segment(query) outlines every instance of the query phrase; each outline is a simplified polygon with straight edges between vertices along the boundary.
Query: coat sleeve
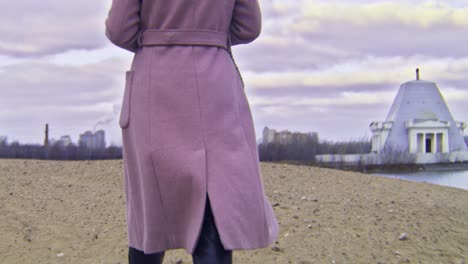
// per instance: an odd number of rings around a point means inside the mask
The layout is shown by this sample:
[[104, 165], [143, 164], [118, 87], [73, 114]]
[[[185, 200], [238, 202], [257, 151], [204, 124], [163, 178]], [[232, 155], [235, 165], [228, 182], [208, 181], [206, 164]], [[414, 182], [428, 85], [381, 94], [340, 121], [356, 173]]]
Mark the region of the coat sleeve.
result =
[[105, 22], [106, 30], [105, 34], [112, 43], [124, 49], [134, 52], [138, 51], [138, 34], [140, 30], [140, 11], [141, 7], [140, 0], [113, 0], [108, 16]]
[[261, 13], [259, 4], [257, 0], [236, 0], [231, 21], [230, 28], [231, 45], [243, 44], [251, 42], [257, 38], [260, 34], [261, 30]]

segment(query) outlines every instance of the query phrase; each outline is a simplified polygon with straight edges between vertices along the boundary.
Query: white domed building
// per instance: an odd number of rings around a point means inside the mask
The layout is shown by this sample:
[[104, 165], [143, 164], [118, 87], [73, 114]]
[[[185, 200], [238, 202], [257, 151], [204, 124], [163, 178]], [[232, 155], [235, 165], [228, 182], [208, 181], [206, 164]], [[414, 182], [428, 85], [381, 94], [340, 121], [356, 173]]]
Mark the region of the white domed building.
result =
[[402, 84], [384, 122], [373, 122], [369, 125], [372, 132], [372, 151], [368, 154], [342, 155], [315, 155], [316, 161], [320, 163], [345, 164], [353, 166], [357, 164], [362, 165], [407, 164], [436, 164], [462, 162], [468, 162], [468, 149], [464, 139], [464, 131], [467, 127], [467, 123], [455, 121], [435, 82], [420, 80], [418, 68], [416, 80]]
[[[419, 70], [417, 70], [417, 80], [402, 84], [387, 116], [385, 122], [371, 122], [370, 127], [373, 134], [372, 139], [372, 152], [377, 154], [382, 153], [410, 153], [416, 155], [416, 163], [429, 163], [463, 161], [467, 151], [467, 147], [464, 140], [464, 130], [468, 125], [464, 122], [458, 122], [454, 120], [444, 99], [435, 82], [424, 81], [419, 79]], [[449, 153], [455, 153], [450, 157]]]

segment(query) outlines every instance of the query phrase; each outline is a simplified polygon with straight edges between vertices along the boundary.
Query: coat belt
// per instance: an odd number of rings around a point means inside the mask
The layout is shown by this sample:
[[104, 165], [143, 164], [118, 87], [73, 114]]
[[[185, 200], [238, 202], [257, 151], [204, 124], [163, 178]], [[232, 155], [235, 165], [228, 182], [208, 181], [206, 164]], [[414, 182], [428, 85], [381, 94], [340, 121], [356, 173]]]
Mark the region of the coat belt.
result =
[[138, 38], [138, 46], [159, 46], [182, 45], [205, 46], [211, 46], [220, 47], [229, 50], [230, 48], [230, 40], [228, 34], [223, 32], [207, 30], [186, 29], [148, 29], [140, 32]]

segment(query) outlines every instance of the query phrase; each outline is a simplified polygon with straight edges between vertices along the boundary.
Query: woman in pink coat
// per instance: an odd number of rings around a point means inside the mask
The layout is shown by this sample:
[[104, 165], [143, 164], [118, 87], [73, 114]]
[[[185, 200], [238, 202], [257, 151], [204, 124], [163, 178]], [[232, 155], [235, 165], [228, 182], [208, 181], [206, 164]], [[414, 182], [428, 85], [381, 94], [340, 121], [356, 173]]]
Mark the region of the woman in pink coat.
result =
[[112, 43], [135, 54], [131, 68], [126, 74], [126, 83], [119, 123], [122, 130], [128, 234], [129, 256], [131, 263], [145, 263], [152, 260], [161, 264], [165, 249], [183, 248], [193, 256], [195, 263], [230, 263], [231, 251], [238, 249], [252, 249], [266, 247], [274, 242], [278, 234], [278, 224], [271, 206], [264, 192], [251, 111], [241, 78], [229, 53], [231, 45], [250, 43], [259, 36], [261, 25], [261, 15], [257, 0], [113, 0], [106, 23], [106, 35]]

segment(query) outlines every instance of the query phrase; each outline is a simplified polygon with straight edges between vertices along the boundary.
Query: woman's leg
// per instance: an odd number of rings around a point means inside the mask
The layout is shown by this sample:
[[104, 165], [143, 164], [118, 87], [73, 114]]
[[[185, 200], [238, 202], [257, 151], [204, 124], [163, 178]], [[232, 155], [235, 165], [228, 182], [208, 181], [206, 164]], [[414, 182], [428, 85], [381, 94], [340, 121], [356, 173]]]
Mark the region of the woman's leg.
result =
[[211, 209], [211, 206], [207, 195], [207, 201], [203, 223], [201, 232], [200, 237], [194, 252], [192, 256], [193, 264], [232, 264], [232, 250], [225, 250], [221, 242], [214, 220]]
[[162, 264], [165, 252], [160, 252], [152, 254], [144, 254], [144, 252], [131, 247], [129, 247], [128, 258], [129, 264]]

